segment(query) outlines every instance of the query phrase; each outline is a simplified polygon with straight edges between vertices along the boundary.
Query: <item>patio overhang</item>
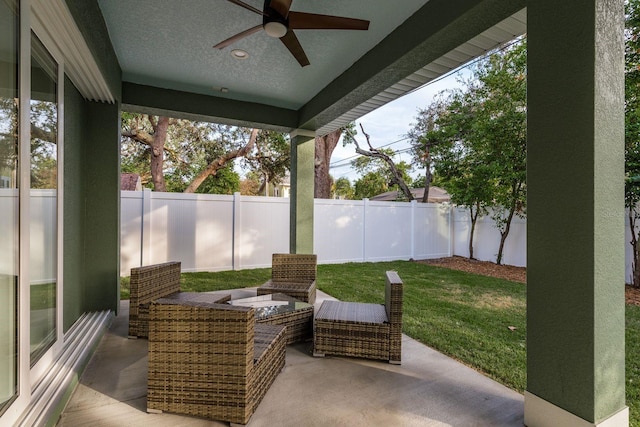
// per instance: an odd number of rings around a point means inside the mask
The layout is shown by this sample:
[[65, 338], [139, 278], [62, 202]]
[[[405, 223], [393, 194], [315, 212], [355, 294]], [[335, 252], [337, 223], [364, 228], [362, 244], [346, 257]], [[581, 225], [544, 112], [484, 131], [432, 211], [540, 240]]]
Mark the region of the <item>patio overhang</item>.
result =
[[[623, 0], [404, 0], [400, 2], [361, 0], [329, 2], [319, 0], [295, 1], [293, 10], [371, 20], [369, 31], [296, 31], [312, 65], [300, 67], [281, 43], [258, 32], [233, 44], [248, 53], [248, 59], [239, 60], [212, 45], [260, 23], [262, 18], [230, 1], [191, 0], [187, 3], [170, 0], [24, 0], [4, 2], [9, 21], [19, 22], [13, 71], [19, 74], [21, 101], [30, 100], [30, 31], [35, 30], [62, 65], [64, 151], [60, 169], [65, 174], [59, 207], [62, 241], [58, 258], [62, 273], [59, 342], [84, 312], [117, 310], [119, 297], [119, 176], [120, 114], [123, 109], [286, 131], [292, 135], [291, 251], [313, 251], [313, 194], [314, 136], [326, 134], [525, 32], [525, 12], [529, 43], [528, 158], [528, 390], [525, 400], [525, 422], [530, 426], [628, 426], [624, 389], [624, 258], [621, 254], [624, 240], [623, 189], [624, 131]], [[29, 366], [29, 186], [21, 186], [19, 233], [19, 324], [9, 337], [19, 344], [19, 366], [7, 370], [18, 378], [9, 396], [18, 396], [0, 420], [18, 421], [19, 409], [36, 400], [31, 386], [40, 379]], [[29, 165], [29, 102], [20, 103], [20, 165]], [[29, 169], [21, 167], [21, 182], [29, 182]], [[245, 0], [254, 7], [263, 8], [263, 0]], [[578, 207], [580, 217], [566, 216]]]
[[[382, 40], [369, 50], [359, 47], [352, 52], [339, 54], [349, 56], [344, 62], [353, 64], [337, 71], [318, 61], [310, 65], [314, 73], [335, 75], [334, 80], [320, 79], [309, 88], [311, 77], [306, 76], [296, 63], [286, 63], [286, 70], [267, 70], [259, 63], [247, 65], [250, 69], [234, 76], [236, 86], [248, 89], [240, 94], [211, 90], [207, 82], [216, 79], [209, 77], [192, 84], [192, 90], [185, 90], [183, 83], [162, 75], [163, 61], [170, 61], [175, 52], [165, 50], [154, 62], [130, 72], [122, 58], [123, 74], [122, 102], [124, 110], [148, 112], [192, 119], [209, 120], [247, 126], [289, 131], [299, 128], [314, 131], [318, 135], [324, 135], [405, 94], [410, 92], [525, 33], [526, 29], [526, 2], [522, 0], [463, 1], [455, 2], [433, 0], [412, 2], [421, 6], [403, 22], [378, 37]], [[122, 36], [129, 44], [118, 47], [119, 33], [129, 31], [111, 8], [109, 1], [100, 1], [117, 52], [131, 47], [131, 36]], [[305, 93], [305, 97], [288, 97], [275, 91], [266, 98], [260, 91], [250, 92], [250, 87], [260, 88], [259, 81], [284, 80], [288, 91]], [[257, 35], [243, 41], [245, 50], [264, 49]], [[221, 73], [237, 64], [226, 64], [234, 59], [223, 56], [221, 65], [213, 66], [211, 74], [215, 75], [218, 66]], [[377, 7], [365, 7], [375, 25]], [[178, 23], [188, 27], [189, 16], [178, 15]], [[198, 67], [196, 59], [187, 59], [184, 68]], [[134, 6], [131, 12], [135, 17], [137, 9], [146, 9], [143, 4]], [[223, 33], [214, 31], [211, 39], [221, 38]], [[245, 26], [250, 26], [252, 15], [247, 13]], [[304, 45], [311, 53], [320, 46]], [[405, 4], [396, 4], [406, 14]], [[287, 61], [287, 52], [278, 52]], [[221, 7], [223, 15], [228, 8], [226, 4]], [[139, 46], [133, 49], [137, 51], [144, 49]]]

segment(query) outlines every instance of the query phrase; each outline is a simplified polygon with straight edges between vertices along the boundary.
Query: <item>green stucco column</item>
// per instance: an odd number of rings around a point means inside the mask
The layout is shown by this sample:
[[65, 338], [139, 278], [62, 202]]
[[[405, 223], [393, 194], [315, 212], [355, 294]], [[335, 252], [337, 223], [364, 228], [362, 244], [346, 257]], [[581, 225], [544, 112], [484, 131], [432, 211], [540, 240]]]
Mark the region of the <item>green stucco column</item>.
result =
[[624, 117], [623, 0], [535, 0], [528, 3], [528, 196], [527, 371], [528, 379], [525, 397], [525, 422], [529, 427], [552, 426], [628, 426], [628, 410], [625, 406], [624, 289], [625, 254], [624, 223]]
[[84, 281], [83, 310], [88, 311], [111, 309], [117, 313], [119, 308], [120, 286], [119, 288], [120, 244], [120, 110], [119, 105], [93, 102], [85, 102], [85, 120], [83, 147], [82, 191], [84, 215], [84, 254], [83, 259]]
[[306, 130], [298, 129], [291, 133], [291, 185], [290, 208], [290, 253], [313, 254], [313, 224], [314, 202], [314, 174], [315, 152], [315, 132]]

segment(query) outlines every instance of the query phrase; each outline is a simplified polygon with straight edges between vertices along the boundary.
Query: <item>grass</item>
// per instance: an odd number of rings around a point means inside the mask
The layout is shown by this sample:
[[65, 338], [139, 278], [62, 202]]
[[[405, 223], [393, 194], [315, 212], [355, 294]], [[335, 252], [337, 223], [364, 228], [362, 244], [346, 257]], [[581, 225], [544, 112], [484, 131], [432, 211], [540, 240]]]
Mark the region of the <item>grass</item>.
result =
[[[384, 303], [384, 274], [388, 269], [397, 271], [405, 284], [404, 295], [403, 332], [411, 337], [480, 371], [499, 382], [522, 393], [526, 386], [526, 288], [523, 284], [412, 262], [397, 261], [377, 263], [355, 263], [318, 266], [318, 288], [340, 300]], [[627, 404], [630, 408], [630, 425], [640, 427], [640, 324], [640, 307], [626, 306], [626, 386]], [[182, 291], [208, 291], [257, 286], [270, 278], [270, 268], [210, 273], [182, 273]], [[128, 298], [128, 278], [122, 278], [122, 296]]]
[[626, 312], [626, 398], [630, 411], [630, 426], [640, 426], [640, 307], [636, 306], [626, 305]]

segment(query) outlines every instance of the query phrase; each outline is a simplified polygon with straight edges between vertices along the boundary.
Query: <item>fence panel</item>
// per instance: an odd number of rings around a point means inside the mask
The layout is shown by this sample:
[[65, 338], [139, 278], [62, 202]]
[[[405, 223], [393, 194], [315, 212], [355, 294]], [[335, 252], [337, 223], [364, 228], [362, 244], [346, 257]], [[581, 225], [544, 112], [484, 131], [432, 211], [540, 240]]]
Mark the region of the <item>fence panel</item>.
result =
[[143, 192], [135, 191], [121, 191], [121, 203], [120, 207], [121, 213], [120, 233], [121, 237], [120, 247], [121, 251], [120, 256], [120, 274], [124, 276], [129, 276], [131, 268], [141, 266], [143, 263], [142, 259], [143, 249], [142, 239], [143, 213]]
[[[500, 239], [500, 233], [492, 219], [488, 216], [478, 217], [474, 238], [474, 258], [479, 260], [495, 262], [499, 247]], [[509, 234], [505, 243], [503, 254], [503, 264], [518, 266], [526, 266], [526, 220], [514, 216]], [[453, 230], [453, 255], [468, 257], [469, 253], [470, 214], [467, 209], [454, 208]]]
[[364, 239], [365, 251], [365, 261], [386, 261], [402, 259], [409, 260], [412, 256], [412, 204], [404, 202], [369, 202], [365, 202], [366, 211], [365, 216], [365, 235]]
[[31, 284], [40, 284], [56, 282], [57, 262], [57, 256], [51, 254], [57, 254], [57, 191], [49, 189], [31, 189], [30, 194], [30, 258], [29, 271]]
[[172, 261], [181, 261], [183, 271], [215, 271], [232, 269], [233, 230], [231, 226], [233, 219], [233, 196], [205, 195], [174, 193], [152, 193], [151, 203], [150, 248], [150, 264]]
[[452, 252], [451, 237], [451, 209], [448, 205], [428, 203], [414, 203], [413, 206], [415, 211], [414, 215], [413, 230], [414, 246], [412, 258], [417, 259], [424, 259], [446, 257], [451, 256]]
[[364, 258], [364, 247], [363, 243], [364, 227], [364, 201], [316, 199], [314, 210], [314, 249], [320, 263], [331, 263], [362, 262]]
[[19, 224], [18, 217], [18, 189], [3, 189], [0, 189], [0, 212], [3, 212], [0, 216], [0, 234], [3, 240], [2, 245], [3, 251], [0, 257], [0, 278], [4, 275], [8, 275], [12, 277], [17, 274], [16, 270], [18, 263], [18, 228]]
[[[271, 257], [273, 253], [289, 253], [289, 198], [252, 197], [237, 195], [238, 201], [234, 227], [235, 233], [235, 269], [271, 267]], [[230, 230], [233, 221], [228, 223]]]

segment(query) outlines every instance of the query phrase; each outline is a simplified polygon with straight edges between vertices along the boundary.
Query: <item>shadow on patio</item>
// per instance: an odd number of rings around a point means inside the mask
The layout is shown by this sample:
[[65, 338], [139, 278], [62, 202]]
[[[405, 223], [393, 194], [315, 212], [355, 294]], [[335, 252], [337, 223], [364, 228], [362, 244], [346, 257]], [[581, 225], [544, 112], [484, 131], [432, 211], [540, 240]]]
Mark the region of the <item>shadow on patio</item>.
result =
[[[523, 426], [524, 396], [493, 381], [473, 370], [403, 335], [402, 365], [393, 365], [382, 362], [337, 357], [315, 358], [311, 356], [312, 346], [310, 342], [287, 346], [285, 367], [269, 390], [247, 426]], [[229, 425], [226, 423], [170, 414], [146, 414], [147, 339], [127, 339], [128, 301], [122, 301], [120, 314], [100, 342], [59, 422], [59, 426], [130, 426], [151, 425], [159, 427]], [[328, 296], [318, 290], [317, 308]], [[255, 293], [255, 289], [239, 291], [246, 293]]]

